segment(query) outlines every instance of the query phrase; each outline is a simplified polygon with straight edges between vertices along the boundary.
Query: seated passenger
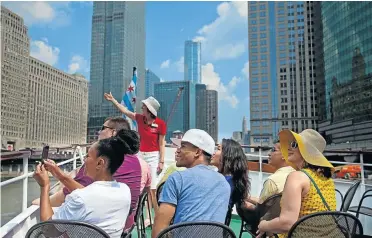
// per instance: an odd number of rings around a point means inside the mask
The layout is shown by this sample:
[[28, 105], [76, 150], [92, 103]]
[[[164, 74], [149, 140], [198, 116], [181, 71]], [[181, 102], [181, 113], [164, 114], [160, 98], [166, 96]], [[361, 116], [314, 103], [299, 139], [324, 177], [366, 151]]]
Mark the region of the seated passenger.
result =
[[181, 145], [176, 154], [177, 166], [187, 168], [186, 170], [173, 172], [166, 181], [160, 196], [160, 207], [156, 213], [155, 220], [152, 232], [152, 237], [154, 238], [164, 229], [169, 226], [172, 219], [174, 216], [174, 224], [190, 221], [211, 221], [224, 223], [227, 212], [231, 190], [229, 185], [223, 175], [214, 171], [208, 166], [214, 151], [215, 143], [211, 136], [203, 130], [195, 129], [188, 130], [182, 139]]
[[262, 203], [268, 198], [283, 191], [285, 183], [289, 174], [294, 171], [295, 171], [292, 167], [288, 165], [283, 156], [280, 150], [280, 143], [276, 143], [269, 154], [268, 163], [276, 169], [276, 172], [269, 176], [264, 183], [261, 192], [260, 196], [257, 203]]
[[[262, 220], [259, 225], [258, 237], [262, 237], [265, 232], [269, 233], [280, 234], [280, 237], [286, 237], [286, 234], [299, 218], [314, 213], [324, 211], [335, 211], [336, 207], [336, 202], [335, 185], [332, 178], [333, 166], [322, 153], [326, 146], [326, 141], [319, 133], [311, 129], [307, 129], [298, 134], [289, 130], [284, 130], [279, 133], [280, 143], [282, 153], [287, 163], [297, 170], [289, 174], [285, 184], [281, 201], [281, 212], [279, 217], [268, 221]], [[318, 237], [323, 237], [330, 234], [334, 237], [340, 237], [341, 233], [335, 234], [339, 231], [330, 218], [330, 223], [323, 221], [322, 226], [312, 227], [303, 227], [305, 235], [305, 229], [318, 229], [319, 233]]]
[[[96, 225], [104, 230], [112, 237], [120, 238], [129, 212], [131, 200], [130, 188], [125, 184], [115, 181], [113, 175], [123, 162], [125, 154], [136, 154], [139, 149], [139, 138], [136, 132], [129, 130], [122, 130], [118, 132], [116, 137], [101, 140], [95, 143], [91, 146], [85, 159], [85, 166], [84, 175], [88, 176], [93, 179], [93, 183], [84, 188], [74, 190], [71, 194], [67, 195], [65, 201], [54, 214], [49, 198], [50, 181], [46, 167], [58, 168], [53, 161], [47, 160], [42, 164], [38, 165], [34, 175], [35, 179], [41, 187], [40, 204], [40, 218], [42, 222], [51, 219], [55, 219], [77, 221], [81, 221]], [[58, 173], [63, 173], [59, 170]]]
[[[125, 226], [126, 231], [134, 224], [134, 219], [140, 194], [141, 184], [141, 167], [138, 155], [130, 155], [126, 154], [124, 160], [124, 161], [119, 168], [114, 174], [113, 176], [116, 181], [127, 184], [129, 186], [131, 193], [131, 211]], [[64, 173], [58, 173], [58, 167], [54, 169], [47, 164], [46, 168], [64, 185], [64, 189], [51, 196], [51, 203], [52, 207], [58, 207], [65, 201], [65, 197], [73, 190], [87, 186], [94, 182], [92, 178], [85, 175], [84, 171], [85, 169], [85, 165], [82, 166], [74, 179]], [[98, 140], [109, 138], [116, 135], [118, 131], [125, 129], [129, 130], [130, 126], [127, 120], [121, 117], [115, 117], [111, 118], [107, 118], [102, 126], [101, 130], [99, 131]], [[38, 206], [38, 202], [37, 200], [32, 203]]]
[[250, 182], [248, 176], [248, 172], [247, 159], [245, 154], [240, 144], [232, 139], [223, 139], [216, 152], [213, 156], [211, 161], [211, 165], [218, 167], [218, 172], [225, 176], [226, 179], [230, 185], [231, 189], [231, 195], [229, 205], [231, 209], [235, 203], [244, 204], [248, 197], [250, 189]]

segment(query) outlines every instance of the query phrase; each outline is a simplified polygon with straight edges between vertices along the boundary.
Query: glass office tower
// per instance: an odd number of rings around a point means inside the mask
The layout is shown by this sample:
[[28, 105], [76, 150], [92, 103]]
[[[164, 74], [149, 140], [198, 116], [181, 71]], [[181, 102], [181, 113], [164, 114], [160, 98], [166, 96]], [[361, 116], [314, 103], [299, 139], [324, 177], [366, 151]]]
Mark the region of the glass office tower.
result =
[[[119, 112], [111, 103], [104, 100], [103, 96], [104, 92], [112, 92], [113, 96], [120, 102], [123, 95], [127, 89], [132, 78], [133, 72], [133, 67], [137, 67], [138, 74], [137, 93], [137, 101], [144, 99], [145, 95], [144, 75], [145, 71], [145, 2], [93, 2], [92, 32], [90, 76], [89, 103], [88, 141], [94, 141], [99, 130], [106, 117], [113, 116], [120, 116]], [[137, 103], [137, 111], [140, 111], [141, 103]]]

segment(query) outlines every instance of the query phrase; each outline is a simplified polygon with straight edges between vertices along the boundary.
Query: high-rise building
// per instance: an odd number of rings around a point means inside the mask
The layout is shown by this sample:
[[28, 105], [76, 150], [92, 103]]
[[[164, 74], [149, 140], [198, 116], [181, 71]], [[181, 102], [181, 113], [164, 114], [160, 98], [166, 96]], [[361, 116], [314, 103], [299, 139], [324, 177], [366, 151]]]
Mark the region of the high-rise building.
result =
[[145, 96], [146, 98], [150, 96], [154, 96], [154, 84], [160, 82], [160, 78], [153, 72], [149, 69], [146, 69], [145, 76]]
[[317, 84], [318, 96], [318, 105], [325, 105], [319, 108], [319, 130], [326, 139], [328, 143], [335, 147], [342, 148], [357, 148], [370, 147], [372, 139], [372, 20], [372, 6], [371, 2], [321, 2], [321, 9], [322, 23], [319, 30], [322, 34], [322, 38], [323, 50], [318, 57], [323, 57], [323, 61], [319, 68]]
[[218, 140], [218, 92], [215, 90], [211, 90], [207, 89], [206, 92], [206, 100], [207, 104], [206, 106], [207, 110], [206, 117], [206, 123], [207, 131], [215, 141], [217, 144]]
[[301, 131], [307, 128], [317, 129], [316, 88], [315, 89], [316, 66], [315, 49], [317, 44], [314, 40], [316, 19], [320, 19], [320, 14], [316, 14], [316, 9], [320, 7], [320, 2], [248, 2], [249, 24], [249, 43], [250, 75], [251, 145], [271, 145], [277, 138], [278, 132], [283, 129], [291, 129], [295, 131]]
[[201, 83], [201, 42], [197, 41], [190, 40], [186, 41], [185, 40], [184, 57], [184, 80], [188, 80], [193, 82], [194, 84]]
[[29, 67], [28, 63], [29, 59], [29, 45], [28, 30], [22, 18], [1, 5], [1, 144], [2, 148], [16, 149], [23, 148], [25, 144], [27, 123], [26, 124], [27, 102], [27, 95]]
[[[160, 102], [160, 108], [157, 116], [166, 121], [167, 125], [167, 130], [166, 141], [169, 142], [173, 132], [178, 130], [184, 133], [190, 129], [195, 128], [196, 124], [195, 119], [195, 85], [190, 81], [169, 81], [167, 82], [155, 83], [155, 98]], [[183, 89], [180, 96], [177, 102], [177, 96], [181, 87]]]
[[[110, 92], [119, 102], [130, 83], [133, 73], [133, 67], [137, 68], [138, 75], [137, 88], [137, 101], [140, 102], [145, 96], [145, 86], [144, 82], [145, 64], [145, 2], [109, 2], [93, 2], [92, 32], [89, 96], [88, 142], [96, 139], [99, 130], [106, 117], [113, 116], [119, 116], [120, 113], [111, 103], [104, 100], [103, 95], [106, 92]], [[137, 102], [136, 109], [140, 111], [141, 104]]]
[[88, 110], [88, 82], [83, 75], [76, 74], [72, 75], [68, 74], [32, 57], [29, 57], [29, 80], [28, 89], [24, 90], [28, 93], [28, 99], [26, 103], [27, 108], [26, 119], [26, 147], [37, 148], [41, 147], [43, 143], [47, 143], [51, 146], [59, 147], [62, 146], [68, 146], [72, 144], [79, 144], [86, 143], [87, 118]]
[[206, 85], [204, 84], [197, 84], [195, 85], [196, 89], [195, 91], [196, 97], [196, 115], [195, 113], [196, 121], [196, 128], [199, 129], [207, 131], [207, 119], [206, 121], [207, 115], [207, 109], [206, 90]]

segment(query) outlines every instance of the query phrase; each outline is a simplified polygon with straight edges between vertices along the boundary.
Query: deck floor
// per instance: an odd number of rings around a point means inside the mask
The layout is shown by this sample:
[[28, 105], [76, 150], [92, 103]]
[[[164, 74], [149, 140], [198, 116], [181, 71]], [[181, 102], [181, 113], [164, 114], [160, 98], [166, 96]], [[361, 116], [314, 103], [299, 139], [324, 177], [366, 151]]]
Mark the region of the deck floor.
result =
[[[237, 238], [238, 236], [239, 238], [239, 234], [241, 225], [241, 220], [239, 219], [234, 219], [234, 218], [231, 220], [230, 227], [234, 232]], [[146, 232], [147, 238], [151, 238], [151, 229], [149, 226], [147, 229], [146, 227]], [[136, 228], [134, 229], [132, 233], [132, 238], [136, 238], [138, 237]], [[252, 238], [250, 237], [252, 236], [245, 232], [244, 234], [243, 232], [242, 238]]]

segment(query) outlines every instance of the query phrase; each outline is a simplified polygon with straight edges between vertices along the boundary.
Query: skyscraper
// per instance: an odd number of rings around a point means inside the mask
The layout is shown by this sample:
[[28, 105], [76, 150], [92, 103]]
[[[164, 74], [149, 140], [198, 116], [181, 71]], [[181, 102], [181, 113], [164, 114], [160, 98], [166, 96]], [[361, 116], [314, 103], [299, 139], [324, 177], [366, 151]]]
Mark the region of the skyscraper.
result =
[[307, 128], [317, 129], [316, 91], [315, 87], [316, 67], [315, 49], [317, 44], [314, 40], [316, 21], [321, 16], [316, 14], [316, 8], [320, 8], [319, 2], [248, 2], [249, 24], [249, 41], [251, 116], [251, 145], [270, 145], [277, 139], [278, 132], [283, 129], [291, 129], [295, 131], [301, 131]]
[[195, 91], [196, 97], [196, 111], [195, 115], [196, 119], [196, 128], [199, 129], [207, 131], [207, 109], [206, 90], [206, 85], [204, 84], [197, 84], [195, 85], [196, 89]]
[[[178, 130], [184, 133], [188, 130], [195, 127], [195, 85], [190, 81], [169, 81], [167, 82], [156, 83], [154, 87], [155, 89], [155, 97], [159, 102], [161, 106], [158, 113], [159, 118], [160, 118], [167, 122], [167, 128], [166, 141], [169, 142], [173, 132]], [[176, 100], [177, 102], [177, 97], [180, 88], [183, 88], [182, 92], [178, 101], [175, 105]], [[172, 111], [174, 105], [174, 109], [172, 113]], [[169, 122], [168, 120], [169, 116], [170, 118]]]
[[323, 47], [324, 51], [320, 52], [320, 56], [325, 58], [319, 68], [319, 76], [317, 81], [318, 99], [318, 104], [325, 106], [318, 109], [320, 118], [319, 129], [329, 144], [333, 144], [334, 148], [367, 148], [371, 146], [372, 136], [372, 25], [372, 6], [371, 2], [321, 2], [321, 8], [322, 24], [320, 29], [323, 39]]
[[[132, 78], [132, 70], [135, 65], [138, 71], [137, 92], [137, 101], [144, 99], [145, 95], [144, 72], [145, 74], [145, 2], [94, 2], [93, 8], [91, 54], [89, 103], [88, 141], [94, 140], [105, 118], [112, 116], [120, 116], [119, 112], [111, 103], [104, 100], [103, 96], [104, 92], [111, 92], [116, 99], [120, 101]], [[141, 105], [137, 102], [137, 111], [140, 110]]]
[[149, 69], [146, 69], [145, 76], [145, 96], [146, 98], [150, 96], [154, 96], [154, 84], [160, 82], [160, 78], [153, 72]]
[[9, 148], [18, 149], [24, 147], [25, 143], [27, 125], [26, 121], [27, 107], [27, 94], [29, 71], [29, 45], [28, 30], [22, 18], [1, 5], [1, 136], [2, 148], [11, 147]]
[[206, 100], [207, 104], [206, 106], [207, 110], [206, 117], [206, 121], [207, 131], [215, 141], [217, 144], [218, 140], [218, 92], [215, 90], [211, 90], [207, 89], [206, 92]]
[[189, 41], [185, 41], [184, 56], [184, 80], [189, 80], [193, 82], [194, 84], [199, 83], [201, 83], [201, 42], [191, 41], [193, 40], [187, 40]]

